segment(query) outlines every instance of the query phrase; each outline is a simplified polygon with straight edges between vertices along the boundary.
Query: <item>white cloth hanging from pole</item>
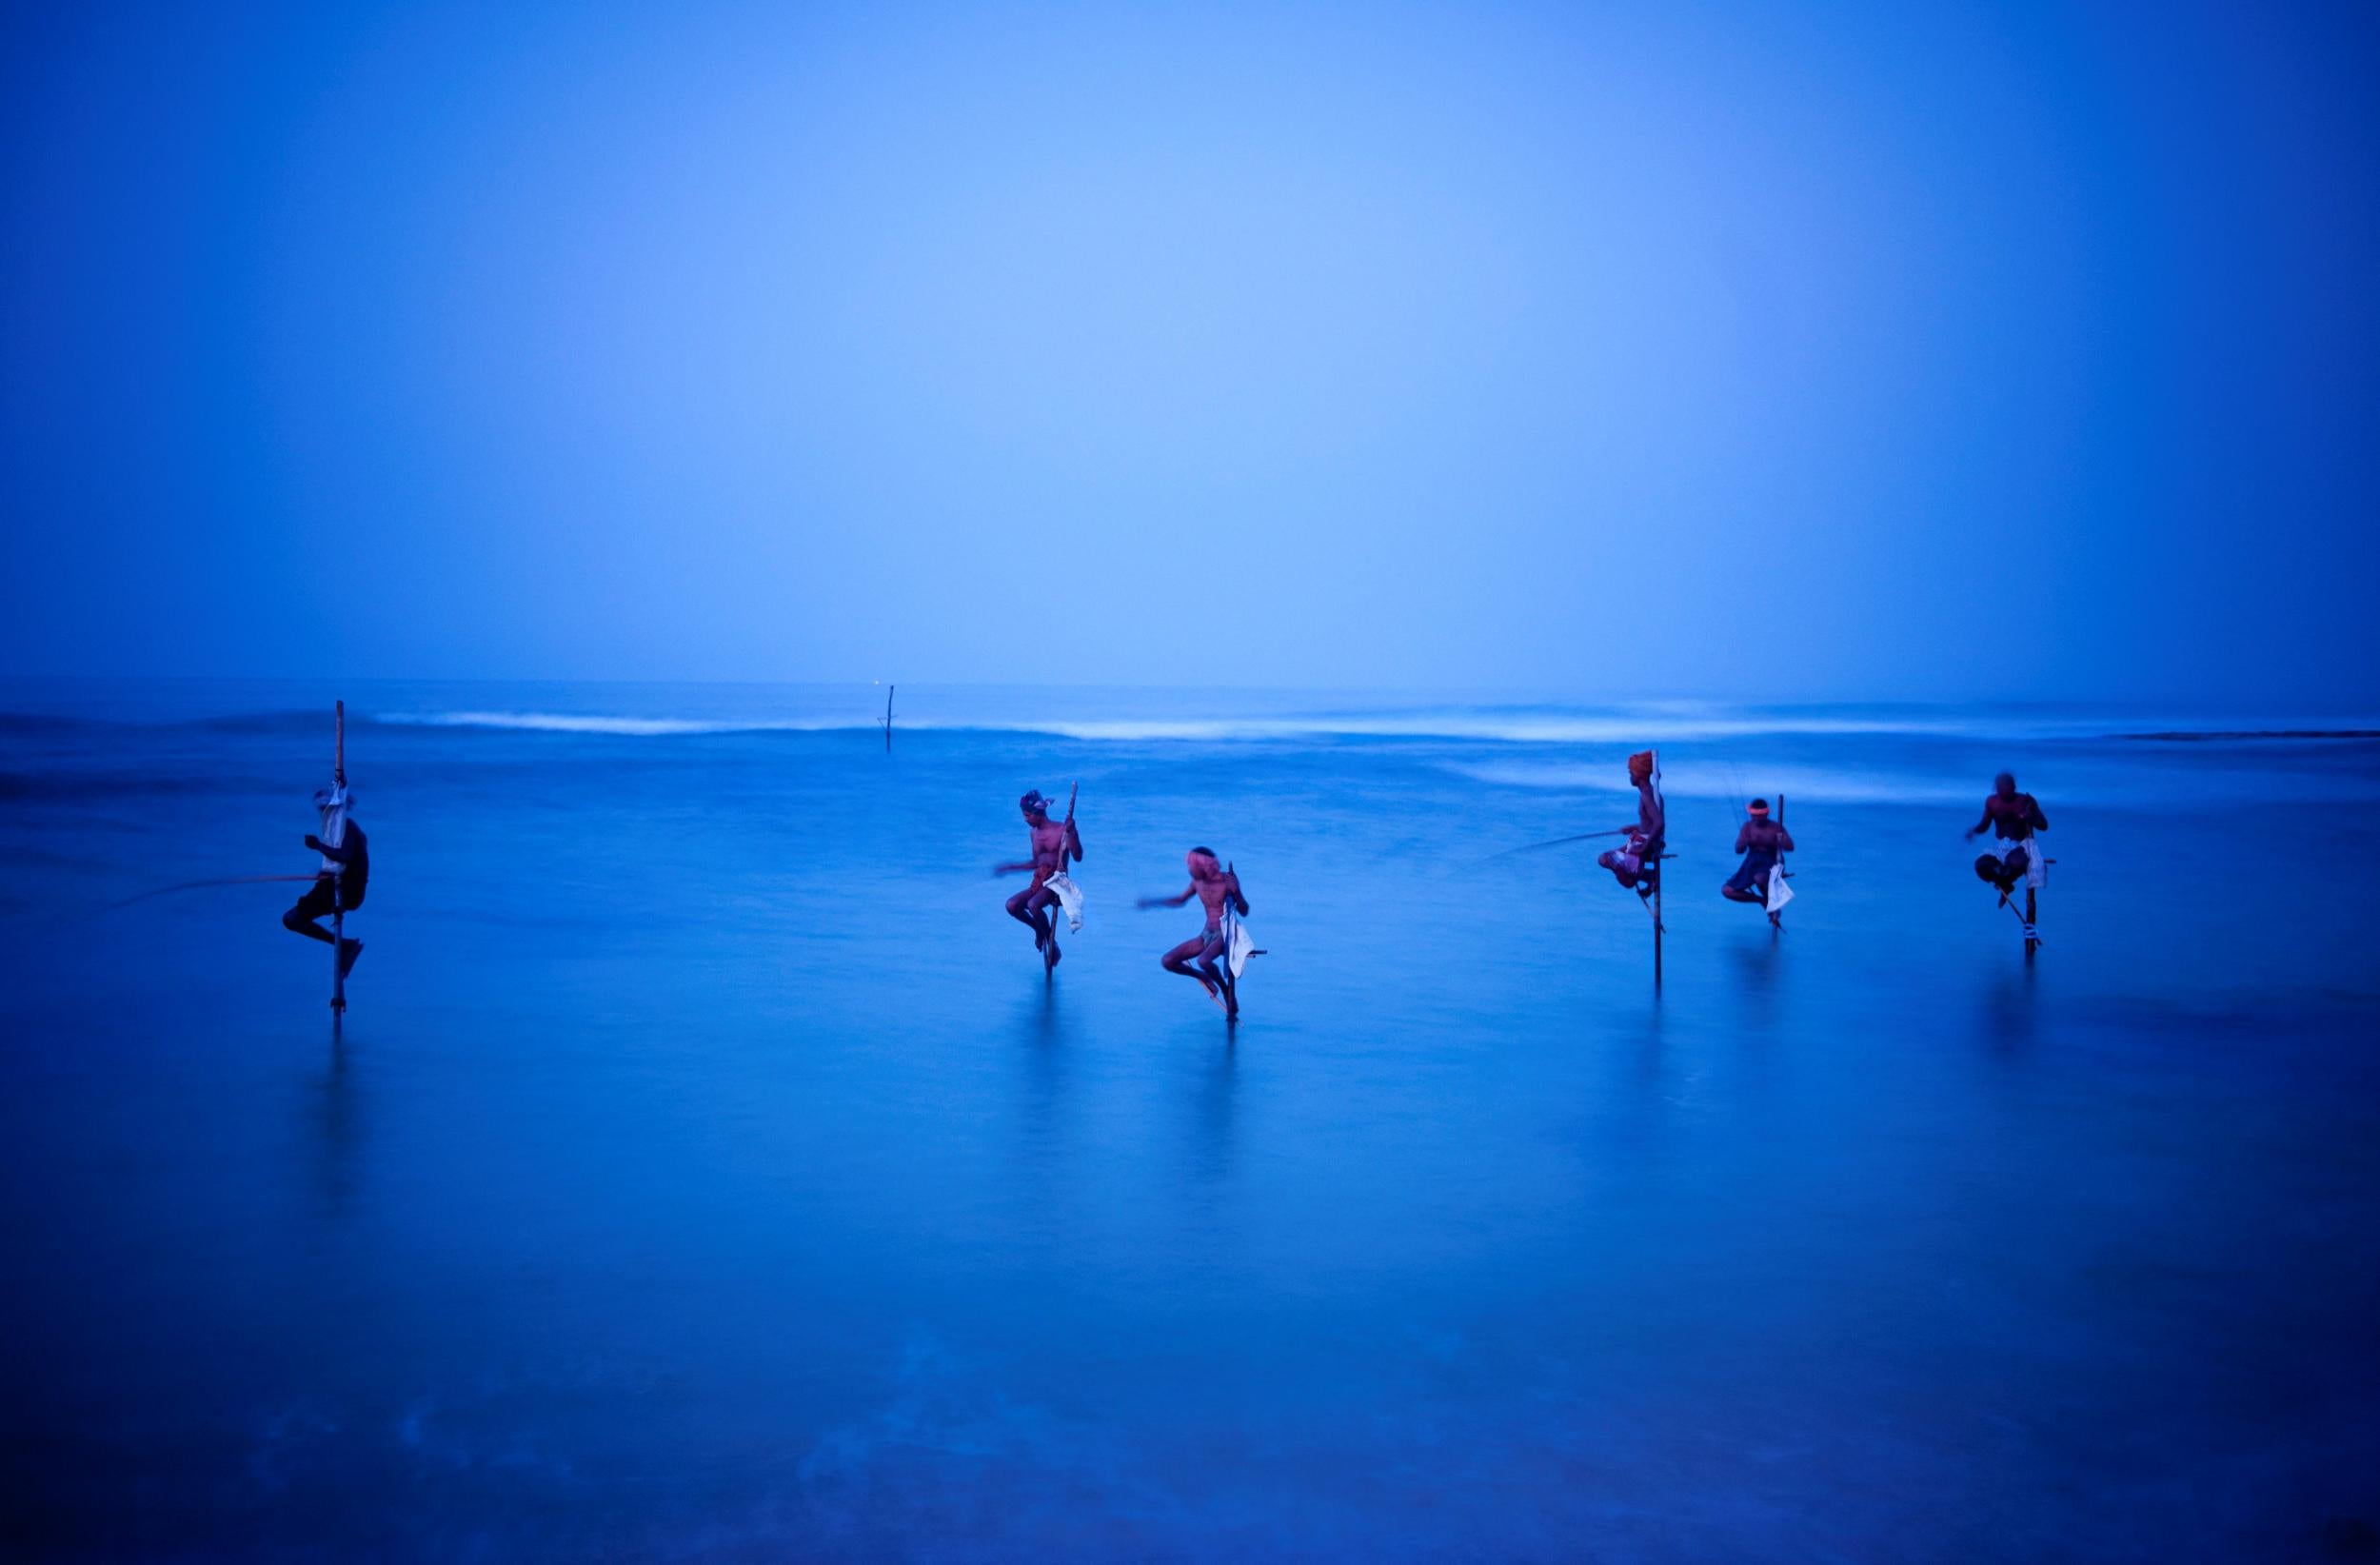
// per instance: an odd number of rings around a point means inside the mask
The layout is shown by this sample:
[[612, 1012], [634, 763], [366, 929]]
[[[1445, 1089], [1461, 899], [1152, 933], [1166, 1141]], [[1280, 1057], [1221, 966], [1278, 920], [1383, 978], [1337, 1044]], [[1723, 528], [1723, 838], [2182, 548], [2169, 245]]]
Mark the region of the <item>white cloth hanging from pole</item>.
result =
[[1253, 955], [1261, 954], [1254, 945], [1253, 940], [1236, 916], [1227, 918], [1226, 938], [1226, 961], [1235, 983], [1242, 973], [1248, 961]]
[[[350, 801], [349, 789], [343, 783], [334, 783], [331, 787], [317, 790], [313, 796], [317, 808], [327, 812], [318, 837], [327, 847], [343, 847]], [[339, 861], [326, 854], [323, 859], [323, 873], [338, 874], [344, 866]]]
[[1084, 925], [1084, 895], [1068, 874], [1061, 870], [1050, 876], [1043, 885], [1056, 897], [1066, 919], [1071, 932], [1080, 933]]

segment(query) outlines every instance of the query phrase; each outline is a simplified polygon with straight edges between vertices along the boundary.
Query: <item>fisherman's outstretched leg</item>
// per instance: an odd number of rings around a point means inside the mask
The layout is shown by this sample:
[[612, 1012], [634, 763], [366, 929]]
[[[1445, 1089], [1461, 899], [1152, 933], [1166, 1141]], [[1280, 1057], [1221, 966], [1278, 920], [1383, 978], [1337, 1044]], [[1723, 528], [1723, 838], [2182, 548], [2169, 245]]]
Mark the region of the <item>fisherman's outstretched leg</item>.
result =
[[1036, 950], [1043, 949], [1049, 936], [1048, 921], [1031, 904], [1038, 888], [1027, 888], [1006, 900], [1005, 908], [1008, 914], [1034, 931]]
[[1061, 959], [1056, 929], [1057, 919], [1052, 909], [1056, 901], [1055, 895], [1044, 885], [1031, 889], [1024, 905], [1037, 933], [1037, 946], [1043, 954], [1045, 974], [1054, 968]]
[[1195, 980], [1205, 989], [1211, 998], [1220, 999], [1219, 987], [1212, 978], [1190, 964], [1204, 955], [1210, 943], [1203, 935], [1184, 941], [1160, 956], [1160, 964], [1166, 971]]
[[329, 916], [338, 910], [334, 883], [330, 876], [320, 876], [293, 906], [285, 913], [282, 921], [285, 928], [323, 943], [335, 943], [334, 937], [314, 921]]
[[1228, 941], [1219, 933], [1209, 939], [1199, 954], [1198, 968], [1222, 999], [1227, 1019], [1236, 1020], [1238, 1013], [1236, 986], [1228, 968]]

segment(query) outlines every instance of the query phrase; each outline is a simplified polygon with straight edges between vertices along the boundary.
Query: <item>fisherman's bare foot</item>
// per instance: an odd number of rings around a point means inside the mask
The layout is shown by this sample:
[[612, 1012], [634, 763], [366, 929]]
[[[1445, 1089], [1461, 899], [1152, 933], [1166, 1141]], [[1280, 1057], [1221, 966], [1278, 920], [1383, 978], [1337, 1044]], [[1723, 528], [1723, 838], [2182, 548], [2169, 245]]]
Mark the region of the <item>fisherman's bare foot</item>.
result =
[[363, 942], [359, 940], [345, 940], [340, 942], [336, 975], [343, 980], [350, 973], [363, 949]]
[[1061, 959], [1062, 954], [1054, 937], [1048, 940], [1043, 949], [1045, 968], [1045, 975], [1053, 971]]
[[1214, 984], [1201, 981], [1207, 999], [1229, 1018], [1231, 1014], [1225, 1005], [1224, 1000]]

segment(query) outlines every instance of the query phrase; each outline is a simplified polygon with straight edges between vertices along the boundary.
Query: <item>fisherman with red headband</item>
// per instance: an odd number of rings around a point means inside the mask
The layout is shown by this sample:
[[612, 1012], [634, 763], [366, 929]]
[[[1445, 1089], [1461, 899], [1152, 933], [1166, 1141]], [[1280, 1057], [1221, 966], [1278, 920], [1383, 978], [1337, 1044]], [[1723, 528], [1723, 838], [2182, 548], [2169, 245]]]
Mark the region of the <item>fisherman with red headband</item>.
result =
[[1771, 821], [1767, 800], [1755, 798], [1749, 807], [1747, 821], [1740, 829], [1734, 849], [1744, 857], [1738, 869], [1722, 885], [1721, 894], [1730, 901], [1766, 904], [1771, 873], [1782, 852], [1796, 851], [1795, 844], [1781, 821]]

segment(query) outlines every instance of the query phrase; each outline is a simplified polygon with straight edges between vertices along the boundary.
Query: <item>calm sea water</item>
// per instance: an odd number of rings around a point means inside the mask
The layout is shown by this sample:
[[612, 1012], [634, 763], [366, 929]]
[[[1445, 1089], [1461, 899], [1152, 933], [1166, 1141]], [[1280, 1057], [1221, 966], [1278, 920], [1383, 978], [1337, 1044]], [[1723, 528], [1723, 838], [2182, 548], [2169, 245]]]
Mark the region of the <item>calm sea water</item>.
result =
[[[2340, 715], [1649, 707], [1088, 690], [902, 690], [887, 755], [869, 689], [163, 684], [0, 687], [0, 1309], [7, 1554], [27, 1558], [2325, 1560], [2380, 1542], [2380, 967], [2372, 922], [2380, 742], [2142, 735], [2358, 725]], [[348, 762], [375, 862], [343, 1041], [329, 1033], [327, 953], [277, 927], [294, 885], [223, 885], [109, 904], [174, 882], [303, 871], [335, 693], [349, 699]], [[1239, 1034], [1157, 960], [1197, 915], [1133, 911], [1202, 842], [1239, 864], [1262, 941]], [[988, 866], [1023, 849], [1015, 796], [1079, 781], [1090, 922], [1048, 985]], [[1665, 986], [1653, 989], [1648, 916], [1577, 847], [1497, 854], [1629, 819], [1621, 757], [1660, 744], [1674, 822]], [[2001, 765], [2044, 800], [2055, 857], [2037, 962], [1971, 872], [1961, 834]], [[1716, 897], [1743, 795], [1784, 792], [1801, 852], [1786, 933]]]

